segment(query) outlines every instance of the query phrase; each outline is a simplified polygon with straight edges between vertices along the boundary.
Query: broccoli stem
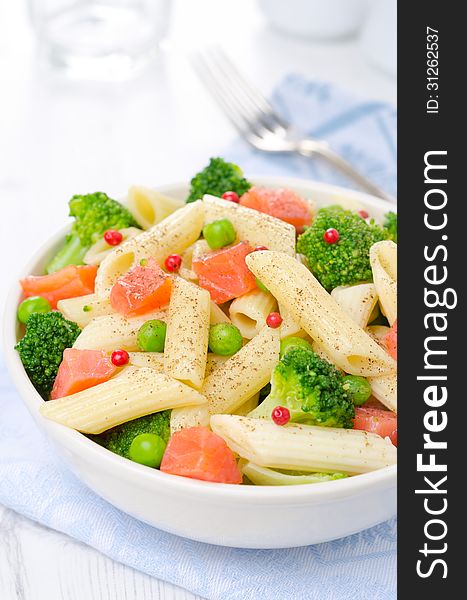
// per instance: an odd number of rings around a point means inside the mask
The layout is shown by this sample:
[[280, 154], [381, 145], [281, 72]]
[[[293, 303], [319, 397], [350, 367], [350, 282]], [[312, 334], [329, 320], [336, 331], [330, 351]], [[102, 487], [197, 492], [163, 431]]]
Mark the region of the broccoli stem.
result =
[[59, 270], [69, 265], [82, 265], [84, 257], [89, 247], [83, 247], [78, 236], [76, 235], [70, 235], [67, 239], [64, 245], [51, 260], [46, 267], [46, 272], [50, 274]]

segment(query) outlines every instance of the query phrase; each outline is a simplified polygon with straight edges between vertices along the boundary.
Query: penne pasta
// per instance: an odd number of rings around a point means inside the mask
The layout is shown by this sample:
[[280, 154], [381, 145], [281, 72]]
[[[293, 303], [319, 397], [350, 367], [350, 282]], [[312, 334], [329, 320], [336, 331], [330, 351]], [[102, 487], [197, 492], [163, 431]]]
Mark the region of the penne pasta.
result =
[[100, 298], [109, 296], [111, 289], [117, 278], [126, 272], [136, 263], [143, 258], [153, 257], [161, 266], [167, 255], [174, 253], [181, 253], [198, 239], [204, 224], [204, 205], [202, 201], [198, 201], [189, 204], [174, 213], [150, 229], [122, 243], [106, 256], [100, 265], [95, 282], [95, 292]]
[[279, 304], [279, 312], [283, 320], [280, 329], [280, 333], [281, 339], [291, 336], [300, 337], [305, 337], [307, 334], [296, 321], [295, 321], [290, 313], [283, 305]]
[[371, 283], [364, 283], [351, 286], [340, 286], [332, 290], [331, 295], [341, 307], [352, 319], [360, 328], [365, 328], [369, 321], [378, 300], [378, 296], [375, 285]]
[[131, 186], [128, 192], [127, 205], [128, 209], [133, 215], [136, 221], [145, 229], [149, 229], [177, 210], [184, 206], [184, 202], [180, 200], [167, 196], [147, 187], [139, 186]]
[[167, 374], [186, 383], [198, 388], [202, 385], [205, 375], [208, 344], [211, 303], [209, 292], [178, 277], [174, 281], [168, 313], [166, 338], [164, 353], [164, 369]]
[[[321, 358], [332, 364], [332, 359], [315, 340], [311, 342], [312, 350]], [[340, 370], [342, 373], [342, 369], [340, 369], [336, 365], [336, 369]]]
[[386, 326], [380, 325], [371, 325], [366, 328], [367, 333], [379, 344], [383, 346], [383, 340], [390, 330], [390, 328]]
[[159, 373], [164, 373], [164, 356], [163, 352], [129, 352], [129, 365], [133, 367], [147, 367], [153, 369]]
[[[145, 367], [152, 368], [159, 373], [165, 373], [164, 368], [164, 354], [161, 352], [133, 352], [129, 351], [129, 360], [128, 367]], [[205, 377], [207, 377], [230, 357], [216, 355], [212, 353], [208, 353], [207, 357]], [[125, 366], [122, 371], [126, 368]]]
[[111, 352], [116, 349], [123, 349], [129, 351], [137, 352], [139, 348], [137, 341], [137, 335], [140, 328], [147, 320], [155, 319], [166, 320], [166, 312], [162, 311], [156, 311], [137, 317], [127, 318], [117, 313], [95, 318], [83, 329], [73, 345], [74, 349], [101, 350]]
[[251, 412], [257, 408], [259, 403], [259, 392], [255, 394], [234, 411], [234, 414], [242, 416], [247, 416]]
[[152, 413], [184, 406], [205, 404], [206, 400], [199, 392], [164, 374], [157, 373], [151, 368], [127, 368], [124, 373], [106, 382], [66, 397], [42, 403], [40, 410], [43, 416], [84, 433], [97, 434], [127, 421]]
[[194, 244], [192, 244], [183, 252], [181, 256], [182, 258], [182, 265], [185, 269], [190, 270], [191, 270], [192, 266], [192, 261]]
[[205, 377], [206, 378], [213, 372], [221, 365], [226, 362], [229, 358], [228, 356], [224, 356], [218, 355], [212, 353], [208, 353], [207, 358]]
[[192, 283], [196, 283], [198, 280], [198, 278], [195, 272], [183, 266], [183, 262], [178, 272], [178, 275], [183, 279], [187, 281]]
[[80, 328], [87, 326], [93, 319], [114, 313], [112, 306], [107, 298], [102, 299], [98, 298], [96, 294], [90, 294], [82, 296], [60, 300], [57, 304], [57, 308], [64, 316], [67, 319], [77, 323]]
[[253, 246], [263, 245], [272, 250], [283, 252], [292, 256], [295, 254], [295, 228], [288, 223], [252, 209], [209, 195], [204, 195], [203, 200], [205, 207], [205, 223], [224, 218], [230, 219], [235, 229], [239, 241], [247, 241]]
[[230, 319], [222, 309], [216, 303], [211, 300], [210, 305], [210, 324], [213, 325], [219, 323], [231, 323]]
[[239, 462], [239, 467], [244, 475], [255, 485], [296, 485], [321, 483], [327, 481], [345, 478], [347, 475], [343, 473], [330, 473], [332, 474], [320, 473], [294, 474], [293, 472], [288, 473], [286, 470], [279, 471], [265, 467], [261, 467], [251, 462], [242, 459]]
[[272, 371], [279, 361], [280, 343], [279, 331], [266, 326], [261, 332], [241, 349], [212, 372], [205, 380], [201, 391], [208, 398], [210, 414], [229, 412], [233, 412], [256, 393], [270, 381]]
[[231, 321], [240, 331], [243, 338], [251, 339], [261, 331], [266, 324], [266, 319], [270, 312], [277, 308], [276, 300], [272, 295], [266, 292], [256, 289], [241, 296], [233, 300], [229, 309], [229, 313]]
[[192, 260], [194, 244], [186, 249], [181, 255], [182, 261], [181, 266], [177, 274], [184, 279], [191, 282], [196, 282], [198, 278], [196, 274], [192, 269]]
[[247, 266], [264, 284], [308, 334], [331, 357], [332, 362], [348, 373], [365, 376], [376, 376], [394, 373], [396, 369], [395, 361], [362, 329], [355, 324], [304, 265], [298, 263], [294, 258], [283, 253], [267, 251], [250, 253], [246, 258]]
[[[19, 279], [22, 295], [14, 316], [16, 339], [14, 350], [36, 392], [41, 414], [59, 432], [60, 424], [88, 435], [89, 440], [124, 458], [117, 459], [123, 469], [125, 458], [141, 463], [137, 470], [161, 469], [166, 482], [183, 476], [210, 482], [196, 485], [212, 487], [217, 484], [290, 485], [329, 482], [393, 465], [396, 461], [397, 429], [397, 246], [391, 241], [372, 242], [390, 236], [397, 226], [397, 214], [385, 213], [386, 236], [373, 220], [392, 207], [373, 203], [361, 205], [342, 189], [343, 196], [290, 180], [282, 189], [280, 177], [249, 182], [237, 166], [217, 156], [187, 183], [164, 188], [177, 197], [173, 198], [146, 186], [132, 186], [122, 204], [101, 193], [73, 196], [69, 208], [76, 221], [61, 247], [55, 240], [33, 270], [35, 274]], [[393, 482], [393, 467], [378, 475]], [[258, 184], [257, 192], [242, 196], [242, 192]], [[350, 484], [334, 484], [339, 495]], [[67, 349], [62, 353], [56, 344], [61, 338]], [[359, 214], [345, 212], [345, 206], [360, 210]], [[86, 251], [78, 251], [87, 237]], [[203, 193], [209, 189], [223, 197]]]
[[178, 273], [185, 280], [192, 282], [198, 282], [198, 276], [192, 268], [192, 261], [211, 251], [210, 247], [205, 240], [199, 240], [187, 248], [182, 257], [182, 265]]
[[370, 249], [370, 261], [372, 269], [374, 282], [382, 309], [391, 327], [397, 318], [397, 245], [392, 241], [387, 240], [376, 243]]
[[[83, 262], [89, 265], [99, 265], [109, 253], [113, 252], [115, 247], [108, 244], [103, 237], [95, 242], [87, 252], [84, 257]], [[142, 230], [135, 227], [130, 227], [119, 230], [123, 237], [123, 241], [133, 238], [142, 233]]]
[[392, 374], [381, 377], [372, 377], [368, 378], [372, 391], [372, 395], [389, 409], [392, 411], [397, 413], [397, 374]]
[[206, 240], [202, 239], [199, 240], [193, 244], [192, 249], [192, 261], [197, 259], [205, 254], [210, 252], [212, 251], [209, 245]]
[[[155, 369], [158, 373], [164, 373], [164, 352], [129, 352], [129, 366], [140, 367], [147, 367]], [[228, 359], [228, 357], [212, 354], [214, 353], [208, 353], [207, 358], [205, 377], [206, 377], [216, 369], [220, 365]]]
[[173, 409], [170, 416], [170, 426], [171, 434], [175, 433], [175, 432], [185, 428], [200, 426], [209, 426], [210, 416], [207, 403], [194, 406], [186, 406]]
[[295, 424], [279, 427], [271, 421], [231, 415], [216, 415], [211, 416], [210, 422], [212, 430], [223, 438], [232, 450], [245, 459], [263, 467], [311, 472], [323, 472], [364, 473], [396, 463], [397, 451], [390, 441], [375, 434], [362, 431]]

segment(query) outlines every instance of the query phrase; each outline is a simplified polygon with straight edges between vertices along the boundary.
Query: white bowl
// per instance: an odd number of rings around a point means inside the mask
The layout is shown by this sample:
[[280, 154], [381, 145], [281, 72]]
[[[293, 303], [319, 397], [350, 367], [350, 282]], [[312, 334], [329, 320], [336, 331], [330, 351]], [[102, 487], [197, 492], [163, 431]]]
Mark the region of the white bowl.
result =
[[278, 31], [291, 35], [320, 40], [335, 39], [354, 34], [359, 28], [364, 18], [367, 7], [367, 0], [329, 0], [325, 2], [321, 0], [289, 0], [285, 2], [281, 0], [258, 0], [259, 6], [269, 23]]
[[[213, 544], [250, 548], [280, 548], [314, 544], [346, 536], [383, 522], [396, 514], [396, 466], [333, 482], [282, 487], [241, 486], [204, 482], [167, 474], [138, 464], [112, 453], [75, 431], [43, 418], [39, 412], [42, 399], [31, 383], [14, 348], [19, 332], [15, 311], [21, 296], [18, 285], [9, 294], [4, 317], [4, 342], [7, 365], [16, 387], [37, 424], [49, 437], [75, 474], [94, 491], [116, 507], [149, 524], [177, 535]], [[259, 185], [289, 187], [321, 204], [345, 203], [366, 208], [371, 215], [378, 219], [394, 206], [382, 200], [354, 191], [297, 179], [277, 177], [250, 178]], [[45, 263], [60, 244], [65, 233], [65, 228], [35, 254], [35, 258], [17, 277], [41, 273]], [[161, 192], [182, 198], [187, 197], [187, 184], [174, 184], [158, 188]]]

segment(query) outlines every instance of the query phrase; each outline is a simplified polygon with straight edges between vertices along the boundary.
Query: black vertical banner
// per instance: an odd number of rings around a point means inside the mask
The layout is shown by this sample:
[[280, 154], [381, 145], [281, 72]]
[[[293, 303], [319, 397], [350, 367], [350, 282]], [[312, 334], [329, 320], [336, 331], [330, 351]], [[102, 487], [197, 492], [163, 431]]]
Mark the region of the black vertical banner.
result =
[[464, 285], [467, 274], [467, 237], [466, 220], [467, 186], [466, 139], [467, 127], [463, 56], [464, 24], [457, 3], [427, 0], [419, 3], [399, 2], [398, 23], [398, 120], [399, 298], [399, 449], [399, 478], [398, 509], [399, 515], [398, 598], [449, 600], [467, 596], [463, 574], [467, 569], [462, 548], [467, 531], [467, 329], [467, 316]]

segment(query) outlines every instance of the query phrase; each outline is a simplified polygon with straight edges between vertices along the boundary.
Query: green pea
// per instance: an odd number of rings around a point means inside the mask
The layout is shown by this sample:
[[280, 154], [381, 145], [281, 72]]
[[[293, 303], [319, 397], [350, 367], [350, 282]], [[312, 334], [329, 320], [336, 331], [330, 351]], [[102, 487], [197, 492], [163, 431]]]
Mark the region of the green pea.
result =
[[280, 356], [281, 358], [289, 351], [294, 348], [303, 348], [308, 350], [312, 350], [311, 344], [305, 340], [299, 337], [291, 336], [292, 337], [287, 337], [281, 340], [280, 345]]
[[165, 344], [166, 332], [167, 327], [165, 322], [157, 319], [146, 321], [139, 329], [137, 336], [137, 342], [141, 351], [154, 352], [163, 352]]
[[17, 315], [18, 319], [21, 323], [26, 324], [28, 319], [31, 314], [36, 313], [47, 313], [51, 311], [51, 306], [49, 302], [44, 298], [40, 296], [32, 296], [22, 301], [18, 308]]
[[135, 437], [132, 442], [129, 449], [129, 458], [133, 461], [154, 468], [159, 468], [166, 448], [166, 444], [162, 438], [155, 434], [146, 433], [148, 434], [140, 434]]
[[223, 356], [231, 356], [241, 349], [243, 344], [242, 336], [239, 329], [235, 325], [227, 323], [218, 323], [210, 327], [209, 336], [209, 349], [215, 354]]
[[360, 405], [364, 403], [368, 400], [371, 395], [371, 387], [369, 383], [366, 378], [360, 376], [348, 375], [343, 378], [343, 387], [346, 392], [350, 395], [355, 405]]
[[268, 293], [269, 291], [263, 283], [257, 278], [255, 278], [257, 287], [262, 291]]
[[212, 222], [205, 225], [203, 229], [203, 235], [208, 244], [211, 249], [218, 249], [233, 243], [236, 238], [236, 232], [230, 220], [224, 218]]

